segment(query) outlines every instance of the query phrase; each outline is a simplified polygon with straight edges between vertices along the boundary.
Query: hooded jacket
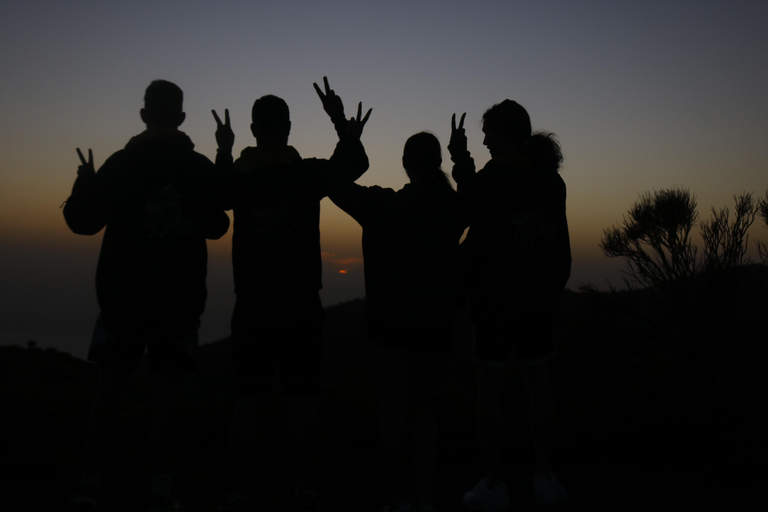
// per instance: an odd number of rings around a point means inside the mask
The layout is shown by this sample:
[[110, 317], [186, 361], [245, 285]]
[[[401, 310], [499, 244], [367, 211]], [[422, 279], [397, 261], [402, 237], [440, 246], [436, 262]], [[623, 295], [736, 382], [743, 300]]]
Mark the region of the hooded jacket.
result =
[[132, 138], [124, 149], [113, 154], [94, 175], [78, 177], [64, 208], [65, 219], [72, 232], [92, 236], [106, 226], [96, 273], [97, 299], [103, 315], [135, 322], [146, 316], [174, 321], [195, 321], [204, 310], [206, 295], [207, 250], [205, 238], [218, 239], [228, 230], [229, 218], [210, 196], [216, 181], [215, 167], [208, 159], [193, 150], [194, 144], [182, 131], [157, 129], [146, 131]]
[[366, 187], [351, 183], [341, 186], [330, 195], [334, 203], [360, 223], [363, 229], [363, 248], [365, 267], [366, 311], [368, 323], [374, 330], [414, 334], [451, 331], [457, 305], [458, 257], [459, 241], [465, 227], [460, 214], [457, 194], [447, 183], [437, 180], [429, 182], [408, 183], [400, 191], [376, 186]]
[[291, 146], [246, 147], [233, 165], [224, 157], [217, 156], [217, 167], [229, 178], [223, 195], [226, 209], [232, 208], [234, 213], [233, 246], [232, 252], [235, 293], [240, 297], [246, 295], [267, 297], [275, 295], [290, 296], [297, 293], [315, 293], [322, 288], [322, 270], [319, 223], [320, 215], [320, 202], [340, 180], [355, 180], [368, 169], [368, 159], [360, 140], [340, 140], [331, 159], [302, 159], [297, 150]]
[[453, 175], [468, 212], [470, 226], [463, 248], [469, 269], [472, 310], [475, 321], [496, 323], [519, 319], [553, 322], [558, 313], [560, 295], [570, 275], [571, 255], [566, 210], [566, 185], [557, 172], [549, 172], [536, 168], [529, 159], [521, 155], [515, 163], [507, 164], [492, 160], [476, 174], [473, 165], [457, 164], [454, 168]]

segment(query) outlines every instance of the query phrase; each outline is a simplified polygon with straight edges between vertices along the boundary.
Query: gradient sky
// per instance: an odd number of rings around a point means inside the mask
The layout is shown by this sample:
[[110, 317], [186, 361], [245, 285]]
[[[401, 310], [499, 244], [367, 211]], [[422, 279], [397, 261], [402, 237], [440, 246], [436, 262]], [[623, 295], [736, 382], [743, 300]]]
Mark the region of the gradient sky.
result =
[[[199, 153], [215, 157], [214, 122], [209, 110], [229, 108], [236, 136], [235, 153], [254, 142], [247, 128], [253, 99], [269, 93], [284, 97], [291, 109], [293, 128], [290, 141], [304, 156], [329, 157], [337, 138], [311, 86], [326, 74], [351, 113], [359, 99], [374, 110], [363, 137], [372, 167], [359, 182], [399, 188], [407, 181], [399, 160], [406, 137], [423, 130], [433, 131], [445, 146], [449, 139], [451, 114], [465, 112], [470, 149], [479, 167], [488, 160], [479, 123], [484, 110], [507, 97], [527, 107], [535, 129], [554, 131], [562, 143], [574, 264], [570, 288], [591, 282], [601, 288], [620, 283], [622, 262], [605, 258], [598, 246], [603, 229], [617, 222], [641, 192], [680, 185], [697, 195], [703, 220], [711, 206], [732, 205], [732, 194], [748, 190], [764, 195], [768, 157], [768, 1], [412, 1], [144, 2], [5, 0], [0, 10], [0, 112], [0, 343], [11, 338], [82, 337], [89, 335], [97, 312], [93, 279], [101, 236], [83, 237], [68, 232], [59, 207], [69, 194], [78, 164], [75, 148], [92, 148], [97, 166], [144, 128], [138, 115], [145, 87], [155, 78], [171, 80], [184, 89], [187, 120], [181, 128], [191, 136]], [[331, 304], [363, 295], [359, 226], [325, 199], [321, 226], [325, 273], [324, 303]], [[232, 305], [230, 235], [210, 245], [209, 310], [203, 319], [203, 342], [225, 336]], [[768, 240], [768, 229], [756, 224], [752, 234]], [[446, 150], [444, 170], [451, 170]]]

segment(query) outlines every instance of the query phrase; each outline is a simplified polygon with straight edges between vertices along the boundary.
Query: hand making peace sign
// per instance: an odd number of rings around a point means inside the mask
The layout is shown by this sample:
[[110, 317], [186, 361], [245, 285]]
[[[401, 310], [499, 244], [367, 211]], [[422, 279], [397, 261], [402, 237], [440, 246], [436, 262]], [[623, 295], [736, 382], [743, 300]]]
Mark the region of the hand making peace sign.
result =
[[325, 95], [321, 90], [317, 83], [312, 83], [322, 103], [324, 109], [334, 123], [345, 118], [343, 101], [341, 99], [330, 87], [327, 77], [323, 77], [325, 91]]
[[454, 113], [452, 117], [451, 126], [451, 135], [448, 147], [450, 153], [453, 158], [463, 156], [467, 151], [467, 138], [463, 126], [466, 114], [467, 113], [462, 113], [458, 127], [456, 125], [456, 114]]
[[86, 161], [83, 154], [79, 148], [76, 148], [81, 164], [78, 168], [77, 172], [78, 176], [95, 176], [96, 173], [94, 168], [92, 151], [89, 147], [88, 154], [88, 160]]
[[215, 134], [216, 139], [219, 150], [231, 152], [234, 143], [235, 137], [234, 133], [231, 128], [228, 109], [225, 109], [225, 121], [223, 124], [221, 121], [215, 110], [211, 110], [217, 124], [217, 128]]
[[361, 119], [362, 113], [362, 102], [358, 103], [357, 117], [352, 117], [347, 121], [346, 132], [347, 137], [351, 139], [359, 140], [363, 131], [363, 129], [371, 114], [372, 108], [368, 110], [364, 118]]

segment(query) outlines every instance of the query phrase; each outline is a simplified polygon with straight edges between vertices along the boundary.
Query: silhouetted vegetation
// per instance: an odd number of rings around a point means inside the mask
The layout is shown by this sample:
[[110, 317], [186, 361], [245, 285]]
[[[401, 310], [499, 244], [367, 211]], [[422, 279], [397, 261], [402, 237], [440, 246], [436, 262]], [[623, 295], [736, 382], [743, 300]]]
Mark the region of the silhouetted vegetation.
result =
[[[696, 198], [687, 189], [673, 188], [643, 194], [631, 208], [621, 224], [605, 230], [600, 246], [608, 257], [624, 257], [628, 263], [626, 284], [634, 293], [613, 292], [608, 299], [617, 317], [632, 318], [633, 329], [643, 337], [656, 339], [685, 356], [686, 362], [709, 374], [721, 385], [749, 382], [754, 384], [763, 373], [754, 365], [755, 353], [764, 351], [764, 335], [760, 326], [766, 306], [766, 289], [768, 270], [765, 265], [754, 264], [746, 257], [749, 241], [748, 230], [759, 213], [764, 218], [768, 211], [764, 198], [755, 202], [753, 194], [745, 192], [734, 196], [735, 207], [732, 215], [728, 207], [712, 210], [711, 219], [700, 224], [703, 247], [699, 250], [690, 237], [698, 219]], [[766, 253], [763, 243], [757, 242], [762, 254]]]

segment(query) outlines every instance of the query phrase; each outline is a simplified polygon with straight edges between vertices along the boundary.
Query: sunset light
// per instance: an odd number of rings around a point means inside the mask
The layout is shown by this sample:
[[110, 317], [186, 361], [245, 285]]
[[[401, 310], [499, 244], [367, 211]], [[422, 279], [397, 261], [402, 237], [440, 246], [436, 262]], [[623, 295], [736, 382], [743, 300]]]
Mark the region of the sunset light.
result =
[[[2, 161], [0, 199], [2, 336], [89, 336], [97, 309], [93, 280], [102, 234], [87, 238], [69, 232], [59, 207], [70, 194], [79, 162], [75, 148], [92, 149], [96, 168], [145, 128], [139, 116], [145, 87], [154, 79], [168, 79], [183, 88], [186, 119], [181, 127], [200, 153], [213, 160], [216, 154], [214, 110], [229, 109], [235, 134], [234, 155], [255, 142], [249, 127], [252, 102], [261, 95], [276, 94], [288, 102], [292, 124], [289, 142], [304, 157], [330, 158], [338, 138], [311, 84], [327, 76], [351, 115], [359, 101], [373, 110], [362, 137], [371, 166], [357, 183], [399, 189], [408, 181], [402, 166], [403, 144], [410, 135], [425, 130], [435, 133], [443, 148], [442, 170], [450, 174], [452, 166], [447, 149], [452, 114], [466, 112], [467, 145], [479, 169], [490, 159], [481, 128], [482, 112], [506, 98], [518, 100], [530, 113], [534, 129], [553, 131], [561, 142], [573, 263], [569, 289], [590, 282], [602, 290], [622, 285], [622, 261], [605, 257], [599, 246], [602, 231], [618, 222], [641, 193], [681, 185], [696, 195], [703, 221], [711, 208], [732, 205], [732, 194], [753, 190], [760, 197], [768, 186], [765, 169], [768, 67], [767, 2], [365, 2], [287, 2], [262, 9], [258, 3], [236, 2], [213, 8], [202, 2], [67, 3], [63, 2], [11, 2], [3, 11], [0, 146]], [[328, 199], [322, 199], [320, 229], [323, 254], [323, 303], [327, 306], [364, 296], [361, 227]], [[233, 296], [230, 233], [209, 244], [208, 299], [200, 333], [201, 341], [228, 334]], [[768, 228], [755, 222], [752, 239], [768, 239]]]

